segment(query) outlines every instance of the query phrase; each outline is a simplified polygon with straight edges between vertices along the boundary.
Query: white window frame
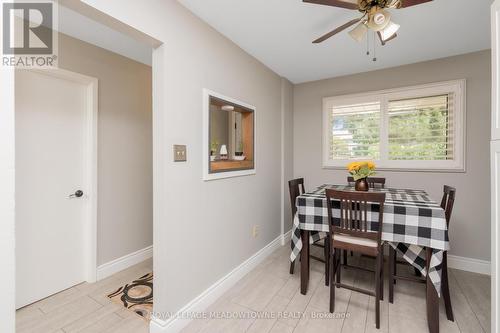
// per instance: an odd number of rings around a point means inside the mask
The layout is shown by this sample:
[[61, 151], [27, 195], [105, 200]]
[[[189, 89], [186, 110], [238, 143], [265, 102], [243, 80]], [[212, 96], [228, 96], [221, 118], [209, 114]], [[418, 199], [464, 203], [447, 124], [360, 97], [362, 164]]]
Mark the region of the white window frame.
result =
[[[322, 151], [323, 169], [344, 169], [348, 163], [355, 161], [357, 159], [331, 159], [329, 154], [330, 132], [329, 116], [332, 108], [337, 106], [367, 102], [379, 101], [381, 106], [380, 117], [380, 159], [374, 160], [379, 170], [412, 171], [460, 172], [465, 172], [466, 167], [466, 79], [442, 82], [421, 85], [363, 93], [329, 97], [323, 98], [323, 127], [322, 134], [323, 138]], [[454, 149], [453, 160], [432, 161], [414, 160], [388, 160], [388, 133], [389, 127], [388, 106], [389, 100], [396, 100], [417, 98], [454, 93]]]

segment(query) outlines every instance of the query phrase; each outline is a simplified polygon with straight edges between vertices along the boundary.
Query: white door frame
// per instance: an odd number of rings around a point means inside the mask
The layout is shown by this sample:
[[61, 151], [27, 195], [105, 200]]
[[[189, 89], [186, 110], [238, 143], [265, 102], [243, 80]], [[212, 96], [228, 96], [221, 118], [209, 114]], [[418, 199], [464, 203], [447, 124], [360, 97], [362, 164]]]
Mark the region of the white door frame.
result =
[[14, 104], [14, 68], [2, 67], [0, 70], [0, 80], [2, 88], [0, 91], [0, 103], [2, 110], [0, 113], [0, 184], [0, 219], [2, 222], [2, 231], [0, 234], [0, 260], [3, 266], [2, 269], [3, 274], [0, 275], [0, 293], [4, 295], [3, 300], [0, 304], [0, 331], [8, 333], [15, 332], [15, 119], [14, 112], [15, 108]]
[[498, 201], [500, 197], [500, 182], [498, 172], [500, 165], [500, 156], [498, 152], [500, 151], [500, 95], [499, 58], [500, 47], [499, 43], [500, 39], [499, 33], [500, 29], [500, 0], [496, 0], [491, 7], [491, 35], [492, 65], [492, 93], [491, 144], [491, 182], [492, 186], [491, 191], [491, 332], [497, 332], [499, 328], [500, 304], [499, 294], [500, 288], [499, 273], [500, 275], [500, 257], [498, 253], [499, 249], [500, 233], [500, 214]]
[[77, 83], [85, 86], [86, 90], [85, 111], [86, 109], [85, 122], [84, 145], [84, 182], [81, 186], [84, 191], [84, 213], [83, 220], [85, 233], [84, 242], [84, 252], [86, 271], [85, 278], [87, 282], [91, 283], [96, 281], [97, 277], [97, 198], [98, 194], [97, 189], [97, 164], [98, 154], [97, 150], [98, 134], [98, 79], [78, 73], [58, 68], [59, 69], [41, 70], [33, 69], [32, 71], [44, 75], [48, 75], [57, 78]]
[[491, 191], [491, 312], [491, 332], [497, 332], [499, 327], [500, 302], [499, 295], [500, 287], [499, 278], [500, 268], [499, 243], [500, 239], [499, 235], [500, 231], [499, 225], [500, 221], [500, 214], [498, 201], [500, 196], [500, 182], [498, 172], [500, 165], [499, 159], [500, 143], [500, 95], [499, 91], [500, 87], [499, 67], [500, 47], [499, 43], [500, 19], [500, 0], [496, 0], [491, 7], [491, 35], [492, 65], [492, 116], [491, 120], [492, 124], [491, 129], [491, 182], [492, 186]]

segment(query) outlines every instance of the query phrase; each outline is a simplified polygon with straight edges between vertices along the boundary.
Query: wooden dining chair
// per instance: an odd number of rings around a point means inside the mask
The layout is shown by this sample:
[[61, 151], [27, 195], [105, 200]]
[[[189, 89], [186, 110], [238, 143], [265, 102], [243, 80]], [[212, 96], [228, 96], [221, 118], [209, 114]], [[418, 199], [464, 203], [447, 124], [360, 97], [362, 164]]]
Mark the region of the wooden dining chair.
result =
[[[386, 178], [380, 177], [368, 177], [367, 180], [368, 183], [370, 188], [385, 188]], [[355, 182], [354, 178], [351, 176], [347, 176], [347, 181], [348, 185], [353, 186], [354, 186]], [[347, 252], [343, 252], [343, 259], [344, 265], [348, 265], [347, 256]], [[350, 254], [352, 258], [353, 252], [351, 250]]]
[[[290, 199], [292, 214], [292, 219], [294, 218], [297, 212], [296, 204], [296, 200], [299, 195], [305, 193], [304, 180], [303, 178], [297, 178], [289, 181], [289, 187]], [[310, 258], [317, 260], [321, 262], [325, 263], [325, 284], [328, 285], [329, 281], [329, 259], [328, 261], [329, 252], [328, 243], [323, 240], [320, 240], [312, 244], [312, 245], [323, 249], [324, 254], [324, 258], [320, 258], [310, 254]], [[294, 272], [295, 261], [291, 261], [290, 266], [290, 274], [293, 274]]]
[[[326, 189], [329, 224], [329, 232], [328, 239], [331, 243], [330, 248], [330, 312], [333, 313], [335, 309], [335, 289], [341, 287], [375, 297], [375, 305], [376, 327], [380, 329], [380, 302], [383, 298], [383, 250], [381, 237], [382, 231], [384, 205], [386, 194], [369, 192], [349, 192]], [[366, 290], [341, 283], [341, 274], [342, 266], [340, 260], [340, 251], [352, 251], [367, 255], [376, 257], [375, 276], [375, 291]], [[378, 207], [378, 221], [368, 221], [369, 213], [374, 207]], [[377, 231], [370, 230], [369, 224], [378, 222]], [[333, 214], [334, 210], [339, 214]]]
[[[426, 283], [425, 278], [403, 276], [397, 275], [397, 265], [400, 264], [408, 265], [410, 263], [398, 261], [395, 248], [389, 247], [389, 302], [393, 304], [394, 294], [394, 285], [397, 279], [402, 279], [422, 283]], [[449, 284], [447, 255], [448, 251], [444, 251], [442, 264], [441, 285], [441, 290], [445, 305], [446, 312], [448, 320], [454, 321], [453, 311], [450, 297]], [[448, 230], [449, 230], [450, 222], [455, 199], [456, 193], [456, 188], [446, 185], [443, 187], [443, 196], [441, 202], [441, 207], [445, 212], [445, 216]]]
[[[370, 188], [377, 188], [375, 187], [385, 188], [386, 178], [380, 177], [368, 177], [367, 180], [368, 183]], [[353, 177], [352, 176], [348, 176], [347, 179], [348, 184], [350, 185], [354, 185], [355, 181]]]

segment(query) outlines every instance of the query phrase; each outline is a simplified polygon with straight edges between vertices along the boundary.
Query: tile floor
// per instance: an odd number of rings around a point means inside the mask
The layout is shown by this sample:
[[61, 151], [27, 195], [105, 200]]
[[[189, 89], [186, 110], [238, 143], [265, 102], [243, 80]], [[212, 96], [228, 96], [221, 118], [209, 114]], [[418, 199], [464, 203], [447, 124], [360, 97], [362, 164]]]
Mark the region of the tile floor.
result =
[[101, 332], [110, 333], [144, 333], [149, 332], [149, 323], [135, 314], [110, 300], [106, 295], [121, 286], [152, 271], [152, 260], [148, 260], [93, 284], [83, 283], [23, 308], [16, 312], [16, 333], [74, 333], [78, 332], [93, 333]]
[[[309, 290], [306, 296], [300, 294], [300, 266], [296, 264], [295, 275], [289, 275], [289, 249], [287, 245], [279, 249], [245, 277], [207, 310], [217, 313], [227, 310], [231, 313], [244, 313], [247, 318], [243, 320], [229, 319], [202, 319], [191, 322], [181, 333], [249, 332], [254, 333], [297, 333], [308, 332], [377, 333], [398, 332], [427, 333], [425, 298], [425, 285], [398, 280], [395, 290], [394, 304], [388, 304], [388, 285], [386, 279], [384, 300], [381, 304], [381, 330], [375, 329], [374, 298], [369, 296], [343, 289], [336, 289], [336, 317], [328, 319], [329, 289], [324, 285], [323, 264], [312, 260]], [[441, 303], [440, 324], [441, 332], [473, 333], [490, 332], [490, 280], [488, 276], [455, 270], [451, 270], [450, 275], [451, 295], [454, 308], [455, 322], [449, 322], [446, 318], [442, 301]], [[343, 270], [343, 282], [362, 288], [373, 288], [373, 277], [369, 273], [351, 270]], [[252, 319], [261, 311], [278, 314], [283, 313], [280, 318], [264, 318]], [[371, 265], [371, 259], [354, 257], [358, 264]], [[398, 266], [399, 271], [407, 271], [409, 275], [413, 270], [404, 266]], [[300, 312], [302, 316], [294, 316]]]
[[[342, 289], [337, 289], [335, 317], [328, 317], [329, 290], [324, 285], [323, 267], [321, 263], [312, 260], [309, 293], [301, 296], [299, 289], [299, 264], [294, 275], [289, 275], [288, 245], [276, 251], [207, 309], [207, 312], [233, 314], [225, 319], [201, 319], [192, 321], [182, 332], [187, 333], [230, 333], [247, 332], [251, 333], [350, 332], [382, 333], [395, 332], [427, 332], [424, 285], [401, 281], [396, 284], [394, 305], [387, 302], [387, 280], [385, 288], [385, 299], [381, 304], [381, 330], [375, 329], [374, 298]], [[148, 332], [148, 323], [136, 315], [111, 302], [106, 296], [108, 292], [152, 270], [152, 262], [149, 260], [94, 284], [82, 284], [17, 311], [17, 333], [43, 333], [95, 332], [136, 333]], [[448, 322], [441, 301], [441, 332], [473, 333], [490, 332], [490, 277], [457, 270], [450, 270], [450, 285], [456, 322]], [[373, 279], [369, 273], [347, 270], [343, 270], [343, 281], [359, 287], [373, 288]], [[371, 264], [370, 259], [355, 257], [351, 259], [365, 265]], [[262, 314], [267, 314], [267, 318], [255, 318]], [[239, 314], [241, 319], [234, 318], [234, 314]], [[404, 266], [400, 266], [399, 271], [405, 270]]]

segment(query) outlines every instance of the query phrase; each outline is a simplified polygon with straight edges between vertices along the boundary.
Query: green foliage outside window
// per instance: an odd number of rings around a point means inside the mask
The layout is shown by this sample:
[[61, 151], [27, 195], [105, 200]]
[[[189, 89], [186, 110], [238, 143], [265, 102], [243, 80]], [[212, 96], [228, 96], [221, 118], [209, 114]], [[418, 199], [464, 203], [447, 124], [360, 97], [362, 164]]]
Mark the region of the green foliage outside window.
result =
[[[393, 101], [389, 103], [388, 155], [389, 160], [442, 160], [453, 159], [453, 148], [449, 138], [453, 137], [450, 129], [451, 121], [448, 110], [448, 96], [444, 95], [403, 101]], [[380, 158], [380, 112], [375, 112], [331, 114], [330, 124], [332, 124], [331, 147], [330, 155], [332, 159], [353, 159], [368, 158], [376, 160]]]
[[[389, 125], [389, 159], [394, 160], [444, 160], [452, 158], [452, 148], [449, 141], [449, 128], [448, 95], [431, 97], [406, 101], [396, 101], [390, 103], [389, 110], [396, 110], [396, 112], [390, 112]], [[413, 107], [407, 107], [412, 104], [416, 105]]]
[[378, 111], [366, 114], [350, 114], [334, 116], [333, 131], [334, 135], [331, 136], [331, 144], [332, 149], [331, 156], [334, 159], [355, 159], [369, 157], [372, 159], [378, 159], [380, 155], [380, 150], [379, 146], [380, 138], [380, 120]]

